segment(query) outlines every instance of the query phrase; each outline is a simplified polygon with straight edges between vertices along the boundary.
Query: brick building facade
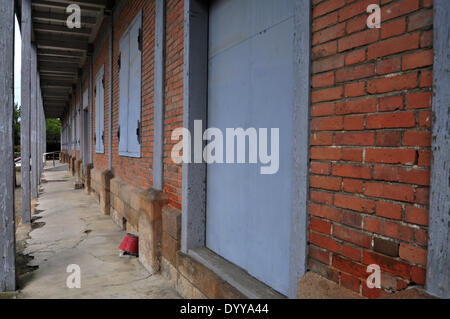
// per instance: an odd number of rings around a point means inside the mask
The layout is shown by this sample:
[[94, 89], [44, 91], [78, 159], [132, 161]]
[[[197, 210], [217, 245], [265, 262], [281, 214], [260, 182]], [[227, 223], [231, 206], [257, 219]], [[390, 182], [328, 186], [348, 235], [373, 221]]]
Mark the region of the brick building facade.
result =
[[[402, 290], [410, 286], [426, 284], [431, 160], [433, 60], [433, 0], [313, 0], [309, 1], [292, 1], [306, 6], [310, 19], [310, 57], [308, 121], [307, 170], [304, 232], [296, 235], [305, 239], [305, 272], [311, 271], [363, 297], [375, 298]], [[187, 42], [191, 21], [200, 15], [196, 6], [200, 1], [176, 0], [158, 1], [129, 0], [117, 2], [103, 23], [92, 45], [91, 59], [82, 70], [82, 93], [77, 85], [73, 105], [77, 105], [84, 90], [89, 90], [89, 160], [75, 166], [75, 161], [82, 161], [82, 152], [63, 145], [64, 160], [69, 162], [75, 174], [81, 174], [87, 192], [97, 194], [104, 213], [110, 215], [119, 226], [139, 236], [140, 260], [150, 272], [163, 272], [183, 296], [217, 298], [259, 296], [268, 297], [293, 296], [257, 281], [259, 290], [253, 294], [238, 279], [229, 277], [225, 269], [235, 269], [235, 264], [218, 266], [211, 253], [191, 252], [188, 246], [183, 247], [184, 233], [193, 226], [183, 221], [189, 185], [183, 174], [186, 165], [172, 162], [171, 151], [176, 142], [170, 138], [174, 129], [185, 126], [191, 115], [186, 112], [186, 98], [190, 98], [186, 82], [194, 68], [186, 69], [196, 51], [192, 50], [201, 34]], [[121, 38], [138, 14], [142, 14], [140, 157], [119, 156], [120, 90], [119, 67]], [[162, 161], [163, 187], [155, 190], [154, 163], [157, 126], [155, 122], [155, 63], [161, 63], [164, 78], [163, 93]], [[105, 71], [104, 84], [104, 153], [95, 152], [93, 80], [103, 66]], [[367, 266], [375, 263], [381, 267], [381, 289], [369, 289], [366, 284]], [[370, 3], [381, 6], [381, 28], [369, 29], [366, 24]], [[155, 58], [157, 35], [155, 30], [158, 18], [163, 18], [164, 61]], [[70, 112], [63, 121], [63, 127], [70, 129]], [[110, 99], [110, 64], [112, 68], [112, 106]], [[111, 19], [113, 38], [111, 61], [110, 41]]]

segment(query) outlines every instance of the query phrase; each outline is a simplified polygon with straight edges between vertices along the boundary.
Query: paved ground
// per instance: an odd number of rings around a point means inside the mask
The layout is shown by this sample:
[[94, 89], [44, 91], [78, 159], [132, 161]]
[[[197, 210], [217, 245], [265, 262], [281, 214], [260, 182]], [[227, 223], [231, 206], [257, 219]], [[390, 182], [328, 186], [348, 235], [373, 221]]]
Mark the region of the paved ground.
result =
[[[74, 181], [67, 171], [60, 168], [46, 170], [44, 178], [48, 181], [43, 184], [43, 192], [40, 196], [37, 214], [33, 216], [33, 229], [27, 238], [27, 230], [19, 227], [17, 238], [18, 248], [21, 252], [20, 262], [24, 263], [19, 272], [20, 277], [18, 298], [180, 298], [161, 275], [151, 275], [141, 266], [136, 258], [120, 257], [118, 247], [125, 235], [111, 220], [110, 217], [101, 215], [99, 206], [92, 196], [88, 196], [83, 190], [74, 190]], [[70, 274], [65, 271], [70, 264], [80, 265], [81, 271], [81, 289], [67, 289], [66, 280]]]

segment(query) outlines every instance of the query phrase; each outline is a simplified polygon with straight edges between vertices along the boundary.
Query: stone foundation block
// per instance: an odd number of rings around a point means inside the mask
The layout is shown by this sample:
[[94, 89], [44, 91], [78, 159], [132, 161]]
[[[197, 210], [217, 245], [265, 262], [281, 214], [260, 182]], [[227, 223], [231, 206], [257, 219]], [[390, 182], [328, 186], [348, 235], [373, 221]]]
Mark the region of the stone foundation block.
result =
[[168, 204], [168, 198], [162, 192], [151, 189], [139, 193], [140, 195], [140, 205], [138, 225], [139, 235], [139, 259], [142, 265], [151, 273], [156, 273], [160, 271], [162, 243], [162, 207]]
[[181, 213], [180, 211], [175, 209], [168, 206], [165, 206], [162, 211], [162, 213], [163, 231], [167, 233], [169, 235], [174, 239], [178, 241], [180, 241], [181, 237]]
[[91, 171], [93, 167], [93, 165], [91, 164], [87, 164], [84, 169], [85, 173], [84, 182], [85, 190], [87, 194], [90, 194], [92, 190], [91, 187]]
[[227, 283], [211, 270], [180, 251], [177, 254], [177, 265], [179, 273], [183, 276], [196, 287], [197, 287], [202, 294], [211, 299], [225, 298], [242, 299], [246, 299], [243, 295], [233, 287]]

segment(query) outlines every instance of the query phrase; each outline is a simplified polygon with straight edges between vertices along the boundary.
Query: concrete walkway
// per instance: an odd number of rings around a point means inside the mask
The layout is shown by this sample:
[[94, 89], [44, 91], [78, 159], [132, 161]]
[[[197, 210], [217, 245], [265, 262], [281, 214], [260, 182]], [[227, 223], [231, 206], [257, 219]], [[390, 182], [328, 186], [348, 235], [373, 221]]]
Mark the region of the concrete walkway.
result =
[[[171, 288], [166, 280], [159, 275], [150, 275], [140, 264], [136, 257], [119, 257], [119, 251], [118, 247], [125, 235], [112, 221], [109, 216], [103, 216], [97, 203], [93, 197], [88, 195], [82, 190], [74, 190], [74, 180], [64, 166], [45, 170], [44, 178], [47, 182], [43, 184], [43, 192], [40, 196], [33, 228], [26, 242], [24, 254], [34, 256], [27, 266], [39, 266], [36, 270], [30, 272], [20, 280], [21, 289], [17, 297], [22, 298], [158, 298], [179, 298], [178, 294]], [[67, 289], [66, 281], [70, 273], [66, 272], [68, 266], [74, 264], [79, 265], [81, 269], [81, 289]]]

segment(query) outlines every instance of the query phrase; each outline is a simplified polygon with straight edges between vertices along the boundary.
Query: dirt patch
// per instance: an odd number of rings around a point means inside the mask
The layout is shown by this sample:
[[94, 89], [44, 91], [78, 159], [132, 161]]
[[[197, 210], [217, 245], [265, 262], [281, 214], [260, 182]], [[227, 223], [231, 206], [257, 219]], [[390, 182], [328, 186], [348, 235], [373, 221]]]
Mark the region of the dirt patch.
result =
[[22, 289], [25, 285], [33, 276], [33, 272], [39, 268], [38, 266], [28, 266], [29, 262], [33, 260], [33, 256], [25, 254], [24, 252], [26, 248], [26, 240], [30, 238], [29, 233], [33, 230], [43, 227], [45, 223], [37, 221], [43, 217], [35, 216], [42, 212], [42, 210], [36, 210], [32, 218], [32, 222], [31, 227], [26, 225], [21, 225], [21, 211], [22, 207], [21, 202], [21, 176], [20, 171], [16, 173], [15, 203], [15, 214], [16, 236], [16, 275], [18, 279], [17, 284], [17, 289]]
[[16, 227], [20, 224], [21, 220], [21, 206], [22, 208], [21, 201], [21, 188], [20, 186], [15, 188], [15, 219]]
[[34, 257], [23, 253], [26, 247], [26, 239], [21, 239], [23, 240], [16, 241], [16, 275], [18, 279], [17, 284], [17, 289], [22, 289], [28, 281], [32, 278], [33, 272], [39, 268], [38, 266], [29, 266], [28, 263], [34, 259]]

